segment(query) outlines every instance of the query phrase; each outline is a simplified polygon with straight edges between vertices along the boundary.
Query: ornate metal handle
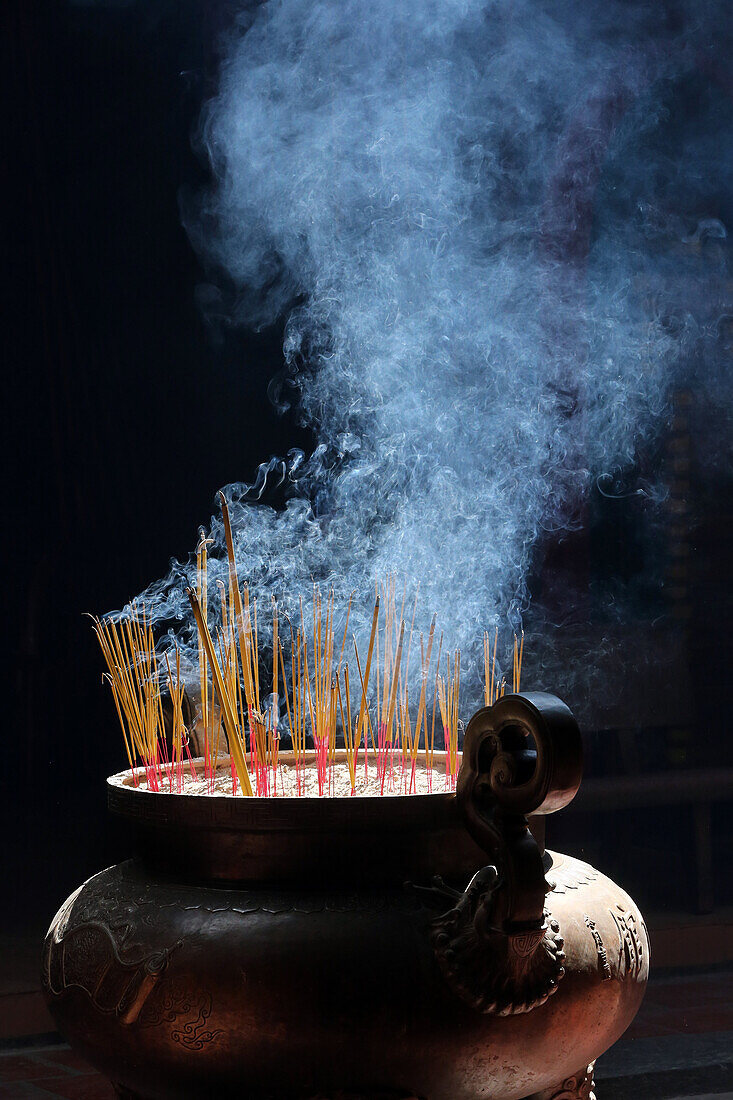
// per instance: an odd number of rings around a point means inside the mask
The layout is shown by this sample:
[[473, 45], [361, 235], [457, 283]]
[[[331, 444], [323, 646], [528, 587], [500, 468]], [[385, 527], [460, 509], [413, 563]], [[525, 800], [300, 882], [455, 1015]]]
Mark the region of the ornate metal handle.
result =
[[578, 790], [582, 772], [582, 750], [579, 729], [571, 712], [556, 696], [540, 693], [507, 696], [474, 714], [466, 730], [462, 763], [457, 782], [457, 796], [468, 831], [492, 858], [492, 863], [477, 872], [462, 894], [454, 892], [450, 909], [432, 923], [435, 954], [447, 981], [460, 996], [482, 1012], [507, 1015], [532, 1011], [553, 993], [564, 973], [563, 939], [557, 921], [548, 918], [544, 905], [547, 890], [541, 853], [528, 827], [528, 813], [548, 814], [567, 805]]
[[527, 814], [549, 814], [566, 806], [576, 794], [582, 777], [582, 745], [578, 726], [569, 708], [555, 696], [541, 692], [503, 696], [495, 705], [478, 710], [469, 723], [465, 735], [462, 764], [457, 781], [457, 795], [468, 832], [497, 861], [502, 900], [497, 916], [501, 918], [501, 929], [508, 934], [533, 932], [542, 928], [546, 888], [541, 853], [528, 828]]

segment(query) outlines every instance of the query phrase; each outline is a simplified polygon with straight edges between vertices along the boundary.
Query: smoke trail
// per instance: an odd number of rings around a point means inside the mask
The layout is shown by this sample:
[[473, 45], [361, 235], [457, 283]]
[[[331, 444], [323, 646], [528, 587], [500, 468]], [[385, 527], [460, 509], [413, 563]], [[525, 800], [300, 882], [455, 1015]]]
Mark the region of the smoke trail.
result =
[[[482, 630], [517, 619], [528, 602], [527, 575], [545, 533], [576, 525], [579, 507], [594, 482], [632, 467], [640, 440], [649, 441], [665, 422], [670, 388], [694, 360], [718, 364], [714, 330], [723, 310], [721, 264], [689, 238], [726, 245], [726, 228], [704, 204], [709, 194], [699, 164], [720, 165], [723, 149], [689, 126], [680, 149], [662, 146], [652, 165], [645, 158], [668, 119], [674, 81], [694, 69], [712, 41], [700, 4], [672, 16], [661, 6], [607, 2], [584, 5], [475, 0], [274, 0], [240, 16], [227, 41], [217, 95], [204, 110], [200, 134], [216, 183], [188, 228], [203, 254], [236, 286], [235, 317], [242, 324], [261, 327], [286, 316], [285, 358], [289, 372], [275, 399], [295, 401], [320, 442], [315, 451], [261, 468], [259, 486], [273, 473], [288, 486], [284, 510], [252, 502], [247, 485], [229, 486], [241, 572], [262, 599], [273, 593], [292, 611], [314, 577], [342, 595], [367, 592], [374, 577], [393, 571], [408, 581], [408, 601], [418, 582], [426, 618], [435, 609], [449, 646], [460, 645], [475, 686]], [[191, 636], [181, 581], [183, 565], [144, 595], [160, 622], [173, 622], [179, 639]], [[354, 623], [363, 628], [369, 601], [356, 601]], [[222, 529], [215, 518], [212, 533], [221, 549]]]

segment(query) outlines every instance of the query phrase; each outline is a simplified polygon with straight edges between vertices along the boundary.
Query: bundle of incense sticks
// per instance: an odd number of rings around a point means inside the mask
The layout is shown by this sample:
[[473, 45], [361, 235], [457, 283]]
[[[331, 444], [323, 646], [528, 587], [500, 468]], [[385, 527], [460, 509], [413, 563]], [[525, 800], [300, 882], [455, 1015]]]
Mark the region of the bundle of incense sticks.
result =
[[126, 752], [135, 782], [139, 783], [139, 770], [144, 773], [148, 789], [155, 791], [181, 791], [186, 762], [194, 778], [198, 775], [190, 752], [188, 734], [183, 717], [184, 685], [181, 676], [180, 653], [175, 650], [173, 668], [167, 653], [165, 660], [167, 676], [166, 684], [171, 706], [170, 739], [164, 735], [165, 726], [161, 672], [158, 666], [152, 629], [144, 611], [135, 608], [130, 615], [118, 621], [94, 619], [94, 627], [108, 670], [104, 677], [110, 686], [122, 729]]
[[[94, 619], [134, 781], [154, 791], [182, 792], [186, 768], [213, 793], [221, 761], [228, 755], [232, 794], [277, 796], [280, 735], [284, 731], [278, 702], [283, 695], [296, 777], [295, 794], [304, 794], [303, 772], [315, 762], [319, 796], [333, 795], [336, 749], [343, 748], [353, 795], [359, 770], [375, 777], [379, 794], [414, 793], [421, 753], [431, 790], [436, 760], [436, 713], [440, 718], [446, 789], [454, 789], [458, 768], [461, 653], [447, 654], [441, 667], [443, 642], [433, 617], [427, 638], [419, 634], [420, 691], [412, 710], [407, 680], [412, 655], [417, 597], [406, 621], [404, 591], [399, 599], [394, 575], [376, 584], [368, 647], [361, 654], [355, 637], [351, 637], [354, 667], [347, 662], [351, 600], [346, 608], [345, 627], [336, 636], [334, 592], [324, 597], [315, 585], [308, 609], [301, 598], [298, 621], [282, 620], [273, 598], [265, 647], [271, 653], [270, 694], [262, 692], [261, 621], [247, 585], [239, 586], [228, 506], [221, 497], [228, 562], [228, 585], [217, 580], [216, 625], [212, 630], [207, 551], [210, 542], [202, 532], [197, 551], [196, 587], [186, 590], [197, 625], [199, 713], [196, 733], [201, 755], [197, 762], [191, 757], [189, 733], [184, 721], [184, 686], [178, 647], [161, 662], [157, 659], [152, 628], [144, 607], [133, 606], [122, 618]], [[497, 667], [499, 631], [484, 635], [484, 703], [489, 705], [506, 692], [507, 682]], [[512, 687], [520, 690], [524, 635], [513, 637]]]

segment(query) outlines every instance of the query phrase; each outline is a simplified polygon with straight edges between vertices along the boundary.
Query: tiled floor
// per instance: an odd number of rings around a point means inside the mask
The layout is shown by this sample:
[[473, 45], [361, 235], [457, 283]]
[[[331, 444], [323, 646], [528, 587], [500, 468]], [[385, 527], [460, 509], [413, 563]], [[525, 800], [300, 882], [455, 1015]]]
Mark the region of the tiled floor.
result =
[[115, 1094], [109, 1083], [66, 1047], [48, 1047], [25, 1052], [0, 1054], [0, 1099], [7, 1100], [29, 1097], [48, 1100], [53, 1097], [69, 1100], [114, 1100]]

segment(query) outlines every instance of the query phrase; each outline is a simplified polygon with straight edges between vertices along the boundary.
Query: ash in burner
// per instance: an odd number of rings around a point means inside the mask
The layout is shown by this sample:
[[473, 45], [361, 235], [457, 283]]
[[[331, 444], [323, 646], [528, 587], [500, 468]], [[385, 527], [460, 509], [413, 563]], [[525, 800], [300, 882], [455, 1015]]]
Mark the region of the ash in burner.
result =
[[[448, 758], [444, 757], [444, 767], [439, 766], [434, 753], [431, 767], [421, 760], [413, 764], [397, 747], [384, 766], [374, 754], [367, 758], [363, 753], [352, 780], [349, 762], [332, 758], [328, 761], [325, 782], [319, 773], [318, 761], [311, 757], [298, 760], [291, 754], [268, 771], [267, 794], [253, 797], [306, 797], [310, 798], [379, 797], [418, 795], [455, 791], [456, 777], [447, 770]], [[237, 797], [242, 795], [241, 788], [233, 784], [229, 763], [220, 764], [212, 778], [205, 778], [203, 760], [195, 760], [192, 772], [182, 769], [181, 777], [174, 769], [164, 773], [154, 789], [156, 793], [206, 797], [216, 796]], [[144, 791], [150, 789], [145, 771], [139, 768], [133, 776], [128, 770], [114, 779]]]

